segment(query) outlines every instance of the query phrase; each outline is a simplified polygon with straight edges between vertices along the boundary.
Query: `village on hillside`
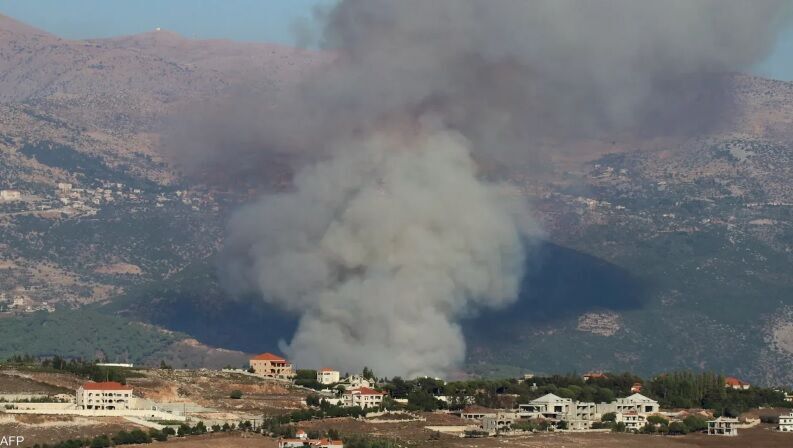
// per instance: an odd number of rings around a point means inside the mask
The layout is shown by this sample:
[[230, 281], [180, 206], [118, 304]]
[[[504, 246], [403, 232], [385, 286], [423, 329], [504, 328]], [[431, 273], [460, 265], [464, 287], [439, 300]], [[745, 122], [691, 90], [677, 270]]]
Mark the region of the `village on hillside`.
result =
[[56, 447], [102, 447], [136, 443], [200, 440], [207, 438], [256, 438], [262, 445], [281, 448], [396, 447], [401, 442], [410, 442], [411, 446], [457, 446], [455, 441], [477, 439], [477, 446], [488, 446], [488, 440], [543, 440], [548, 437], [573, 437], [577, 440], [635, 440], [627, 437], [663, 436], [672, 440], [719, 437], [740, 442], [760, 435], [784, 444], [793, 442], [793, 392], [753, 386], [737, 378], [709, 374], [671, 373], [647, 381], [633, 375], [592, 372], [582, 375], [526, 375], [513, 379], [445, 381], [437, 378], [378, 378], [370, 368], [352, 375], [328, 367], [317, 370], [297, 369], [285, 358], [268, 352], [250, 357], [248, 368], [202, 369], [174, 369], [163, 362], [157, 369], [121, 363], [104, 363], [16, 356], [0, 366], [0, 433], [22, 436], [19, 446]]

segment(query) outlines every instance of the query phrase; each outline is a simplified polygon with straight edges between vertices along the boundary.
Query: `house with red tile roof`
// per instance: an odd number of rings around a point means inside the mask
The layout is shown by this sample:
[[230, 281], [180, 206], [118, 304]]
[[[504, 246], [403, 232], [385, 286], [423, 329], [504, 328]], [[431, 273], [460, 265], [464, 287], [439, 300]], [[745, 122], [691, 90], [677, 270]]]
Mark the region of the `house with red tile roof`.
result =
[[364, 409], [372, 407], [378, 407], [382, 405], [383, 399], [386, 394], [384, 393], [368, 387], [361, 387], [357, 388], [345, 390], [342, 396], [342, 402], [344, 406], [357, 406]]
[[725, 377], [725, 387], [734, 389], [739, 390], [747, 390], [750, 388], [750, 384], [743, 381], [737, 378], [733, 377]]
[[133, 397], [132, 392], [133, 388], [114, 381], [106, 382], [87, 382], [78, 388], [76, 394], [76, 403], [79, 409], [94, 410], [125, 410], [130, 409], [130, 401]]
[[270, 378], [290, 380], [296, 376], [292, 364], [288, 362], [285, 358], [269, 353], [263, 353], [253, 357], [249, 360], [251, 368], [255, 374]]
[[588, 381], [592, 379], [604, 379], [609, 377], [605, 374], [601, 372], [588, 372], [582, 376], [583, 381]]

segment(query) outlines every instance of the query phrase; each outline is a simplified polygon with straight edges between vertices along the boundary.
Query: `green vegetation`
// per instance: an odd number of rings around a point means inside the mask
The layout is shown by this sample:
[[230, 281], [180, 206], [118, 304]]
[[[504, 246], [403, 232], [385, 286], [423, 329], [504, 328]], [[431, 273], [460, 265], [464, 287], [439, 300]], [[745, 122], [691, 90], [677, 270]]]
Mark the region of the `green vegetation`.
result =
[[718, 415], [724, 415], [734, 417], [752, 408], [763, 407], [791, 407], [793, 404], [784, 400], [784, 393], [767, 388], [753, 387], [747, 390], [736, 390], [724, 387], [724, 377], [713, 373], [672, 372], [674, 373], [659, 375], [650, 382], [646, 394], [658, 400], [662, 407], [697, 408], [712, 409]]
[[301, 386], [317, 390], [322, 390], [332, 386], [329, 385], [324, 385], [320, 383], [316, 380], [317, 376], [317, 371], [308, 369], [298, 369], [295, 373], [296, 375], [294, 380], [295, 384]]
[[243, 395], [242, 391], [235, 389], [230, 393], [229, 398], [234, 399], [241, 399]]
[[347, 438], [343, 438], [345, 448], [396, 448], [400, 446], [393, 440], [379, 438], [375, 438], [368, 436], [355, 435]]
[[[365, 415], [367, 411], [365, 411], [359, 407], [345, 407], [332, 405], [322, 400], [318, 408], [296, 410], [290, 413], [269, 418], [265, 423], [265, 426], [270, 428], [277, 427], [293, 423], [315, 419], [342, 417], [351, 417], [356, 418]], [[373, 412], [373, 409], [368, 410]]]
[[7, 358], [20, 353], [27, 353], [42, 357], [57, 355], [71, 359], [94, 359], [97, 353], [104, 353], [108, 359], [125, 358], [133, 362], [140, 362], [158, 353], [162, 353], [173, 343], [184, 338], [181, 334], [163, 332], [149, 326], [129, 321], [121, 317], [105, 315], [88, 308], [78, 310], [59, 309], [52, 313], [41, 311], [23, 317], [3, 319], [0, 329], [0, 359]]

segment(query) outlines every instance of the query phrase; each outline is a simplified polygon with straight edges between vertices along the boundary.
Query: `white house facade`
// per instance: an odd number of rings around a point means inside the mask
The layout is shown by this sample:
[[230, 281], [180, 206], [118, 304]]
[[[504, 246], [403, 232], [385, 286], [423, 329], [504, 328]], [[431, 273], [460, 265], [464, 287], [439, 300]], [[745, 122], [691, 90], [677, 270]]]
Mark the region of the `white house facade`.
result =
[[733, 436], [737, 436], [738, 434], [737, 426], [740, 422], [734, 418], [721, 417], [707, 422], [708, 426], [708, 435]]
[[90, 382], [86, 383], [76, 390], [76, 403], [79, 409], [94, 410], [126, 410], [130, 409], [130, 402], [132, 398], [132, 388], [113, 381], [109, 382]]
[[358, 387], [360, 388], [346, 390], [342, 395], [342, 401], [345, 406], [357, 406], [363, 408], [363, 409], [382, 406], [384, 395], [384, 393], [367, 387]]
[[785, 415], [780, 415], [779, 420], [778, 430], [784, 432], [793, 432], [793, 412], [789, 413], [791, 414]]
[[340, 372], [338, 371], [327, 368], [324, 368], [317, 371], [317, 382], [324, 385], [334, 384], [340, 382]]

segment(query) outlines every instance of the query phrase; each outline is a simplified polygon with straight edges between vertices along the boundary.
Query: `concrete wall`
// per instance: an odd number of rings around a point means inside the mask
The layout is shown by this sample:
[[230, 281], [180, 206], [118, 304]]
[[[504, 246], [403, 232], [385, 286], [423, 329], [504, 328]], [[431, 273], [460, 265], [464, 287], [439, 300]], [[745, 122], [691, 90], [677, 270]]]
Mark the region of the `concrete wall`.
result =
[[[14, 403], [12, 404], [15, 409], [30, 410], [64, 410], [77, 409], [75, 403]], [[0, 407], [4, 407], [1, 404]]]
[[36, 399], [41, 399], [49, 397], [45, 394], [0, 394], [0, 401], [11, 402], [27, 400]]
[[186, 417], [159, 411], [143, 410], [95, 410], [73, 409], [52, 409], [39, 408], [35, 409], [20, 409], [6, 410], [5, 412], [11, 414], [31, 414], [54, 415], [71, 415], [91, 417], [138, 417], [146, 419], [186, 421]]

